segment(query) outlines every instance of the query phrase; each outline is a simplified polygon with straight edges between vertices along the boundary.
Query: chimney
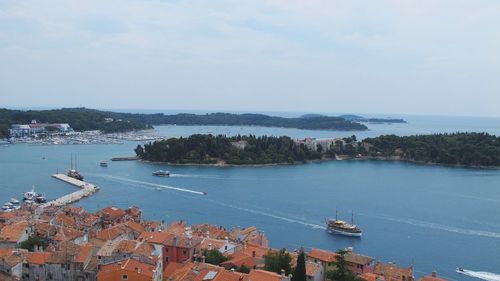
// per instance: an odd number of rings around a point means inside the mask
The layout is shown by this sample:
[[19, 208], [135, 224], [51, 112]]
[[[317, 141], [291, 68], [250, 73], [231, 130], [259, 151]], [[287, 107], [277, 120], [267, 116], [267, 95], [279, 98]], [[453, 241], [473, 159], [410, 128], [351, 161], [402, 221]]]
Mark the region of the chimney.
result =
[[284, 279], [286, 275], [285, 274], [285, 270], [283, 269], [281, 269], [281, 278]]
[[433, 270], [431, 274], [432, 277], [437, 277], [437, 273], [436, 270]]
[[209, 243], [208, 246], [208, 250], [212, 250], [213, 248], [212, 247], [212, 243]]

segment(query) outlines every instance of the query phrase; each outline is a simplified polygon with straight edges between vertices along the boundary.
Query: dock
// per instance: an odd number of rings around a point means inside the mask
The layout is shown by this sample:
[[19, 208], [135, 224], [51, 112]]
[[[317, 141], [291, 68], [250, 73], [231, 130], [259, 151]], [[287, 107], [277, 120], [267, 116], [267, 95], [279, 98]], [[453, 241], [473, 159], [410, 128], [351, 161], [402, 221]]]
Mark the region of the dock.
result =
[[81, 189], [74, 192], [63, 196], [40, 205], [41, 208], [52, 206], [62, 206], [76, 202], [80, 200], [93, 194], [99, 190], [98, 186], [82, 181], [72, 178], [64, 174], [53, 174], [52, 177], [72, 185]]
[[136, 156], [128, 156], [126, 157], [115, 157], [111, 158], [111, 161], [135, 161], [140, 159]]

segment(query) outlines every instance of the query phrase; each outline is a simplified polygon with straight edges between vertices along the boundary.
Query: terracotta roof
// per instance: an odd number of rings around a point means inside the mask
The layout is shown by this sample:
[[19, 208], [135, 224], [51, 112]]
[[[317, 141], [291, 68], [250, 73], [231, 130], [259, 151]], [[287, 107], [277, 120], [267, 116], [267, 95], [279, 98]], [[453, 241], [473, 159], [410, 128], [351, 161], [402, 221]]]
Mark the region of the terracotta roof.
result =
[[264, 247], [263, 247], [249, 243], [246, 243], [243, 252], [248, 255], [253, 256], [255, 252], [255, 257], [263, 257], [268, 254], [268, 253], [271, 249]]
[[30, 253], [25, 253], [25, 256], [28, 263], [31, 264], [43, 265], [47, 263], [50, 258], [52, 254], [51, 252], [28, 252]]
[[197, 277], [193, 280], [196, 281], [237, 281], [248, 280], [248, 276], [245, 274], [234, 272], [228, 271], [221, 268], [217, 268], [219, 269], [207, 269], [201, 270]]
[[351, 252], [349, 252], [344, 255], [346, 261], [351, 263], [363, 265], [367, 265], [373, 262], [374, 259], [370, 257], [366, 256]]
[[83, 236], [83, 232], [80, 231], [72, 228], [66, 227], [59, 227], [56, 234], [53, 238], [53, 240], [58, 241], [66, 241], [75, 239]]
[[257, 264], [255, 260], [252, 256], [242, 252], [238, 252], [231, 255], [231, 259], [220, 264], [222, 266], [229, 269], [229, 267], [239, 267], [243, 265], [244, 265], [249, 268], [253, 268], [258, 265]]
[[79, 253], [75, 258], [75, 262], [80, 263], [85, 263], [85, 262], [90, 254], [91, 254], [93, 246], [90, 244], [85, 244], [80, 247], [80, 251]]
[[312, 277], [316, 276], [316, 275], [320, 269], [320, 265], [316, 263], [312, 262], [306, 262], [306, 275]]
[[25, 232], [28, 226], [28, 222], [26, 221], [20, 221], [18, 222], [6, 225], [1, 229], [0, 234], [0, 241], [12, 242], [14, 243], [18, 241]]
[[384, 278], [383, 277], [373, 273], [364, 273], [359, 277], [367, 281], [371, 281], [384, 280]]
[[6, 248], [0, 248], [0, 256], [5, 264], [6, 264], [12, 267], [21, 263], [23, 259], [21, 255], [22, 253], [26, 253], [27, 251], [26, 250], [22, 250], [20, 251], [16, 249]]
[[144, 232], [139, 236], [138, 240], [142, 240], [151, 243], [157, 244], [161, 244], [166, 240], [170, 233], [162, 231], [164, 232]]
[[168, 278], [164, 278], [169, 281], [182, 281], [193, 280], [195, 279], [197, 275], [193, 271], [193, 269], [195, 265], [194, 263], [189, 262], [185, 264], [180, 268], [175, 270], [174, 271]]
[[163, 276], [165, 279], [172, 275], [175, 271], [183, 267], [184, 266], [182, 263], [170, 262], [165, 266], [164, 267]]
[[266, 271], [262, 270], [252, 270], [249, 274], [249, 281], [281, 281], [281, 276], [273, 272]]
[[113, 240], [122, 235], [126, 233], [124, 230], [122, 225], [117, 225], [109, 228], [104, 229], [95, 234], [95, 238], [105, 241], [109, 240]]
[[144, 263], [143, 263], [134, 259], [127, 259], [127, 260], [110, 264], [103, 265], [97, 275], [97, 279], [99, 280], [100, 276], [106, 275], [107, 273], [119, 271], [117, 272], [134, 272], [140, 275], [145, 276], [149, 278], [152, 278], [157, 267]]
[[172, 246], [176, 245], [176, 247], [185, 248], [193, 248], [200, 244], [201, 243], [201, 239], [197, 237], [194, 237], [190, 238], [184, 235], [178, 236], [173, 234], [169, 234], [163, 243], [163, 245], [168, 246]]
[[328, 262], [332, 262], [336, 261], [336, 258], [337, 254], [329, 251], [318, 249], [313, 248], [310, 253], [307, 254], [308, 257], [319, 260], [319, 261]]
[[201, 243], [201, 249], [209, 249], [210, 247], [213, 249], [219, 249], [223, 247], [226, 243], [226, 241], [224, 240], [208, 238], [203, 238], [202, 242]]
[[118, 217], [126, 215], [126, 212], [123, 210], [119, 208], [112, 206], [113, 207], [108, 207], [101, 210], [102, 213], [107, 216], [112, 217]]
[[398, 281], [402, 280], [402, 277], [405, 276], [408, 278], [413, 276], [413, 271], [412, 267], [406, 268], [402, 268], [397, 266], [393, 264], [389, 264], [379, 263], [375, 265], [374, 269], [374, 273], [380, 275], [384, 276], [385, 280], [388, 281]]

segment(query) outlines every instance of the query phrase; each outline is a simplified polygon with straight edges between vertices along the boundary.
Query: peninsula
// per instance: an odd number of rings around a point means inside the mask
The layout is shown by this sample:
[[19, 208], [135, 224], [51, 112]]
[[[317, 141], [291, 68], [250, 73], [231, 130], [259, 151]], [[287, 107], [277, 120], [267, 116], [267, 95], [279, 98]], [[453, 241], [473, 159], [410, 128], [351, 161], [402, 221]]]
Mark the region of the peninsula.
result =
[[447, 134], [404, 136], [387, 135], [357, 141], [355, 136], [344, 138], [320, 139], [307, 138], [303, 140], [293, 140], [289, 137], [253, 136], [237, 136], [233, 137], [206, 135], [195, 135], [185, 138], [173, 138], [137, 146], [135, 152], [140, 159], [149, 161], [179, 164], [205, 164], [256, 165], [301, 163], [317, 160], [348, 159], [383, 160], [392, 160], [407, 161], [431, 164], [439, 164], [469, 167], [500, 167], [500, 138], [486, 133], [455, 133]]

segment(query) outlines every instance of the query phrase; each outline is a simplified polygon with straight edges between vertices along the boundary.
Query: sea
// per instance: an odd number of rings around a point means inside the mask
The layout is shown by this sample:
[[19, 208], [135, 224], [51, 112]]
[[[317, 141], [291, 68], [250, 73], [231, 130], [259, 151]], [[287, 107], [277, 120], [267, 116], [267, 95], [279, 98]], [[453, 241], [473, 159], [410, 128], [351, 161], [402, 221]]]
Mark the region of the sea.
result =
[[[102, 188], [98, 193], [74, 204], [93, 211], [112, 205], [124, 208], [135, 205], [143, 209], [146, 219], [163, 220], [167, 223], [181, 219], [190, 224], [209, 223], [223, 226], [227, 228], [254, 226], [265, 232], [273, 248], [300, 249], [322, 248], [333, 251], [351, 246], [355, 251], [384, 262], [391, 262], [404, 267], [413, 265], [416, 278], [436, 270], [439, 276], [452, 280], [500, 280], [500, 239], [500, 170], [463, 168], [385, 161], [362, 161], [352, 160], [293, 165], [249, 167], [170, 166], [136, 161], [110, 162], [110, 158], [120, 156], [133, 156], [138, 142], [128, 141], [122, 144], [62, 145], [6, 144], [0, 146], [0, 200], [7, 202], [11, 197], [21, 199], [22, 193], [34, 187], [36, 191], [44, 193], [50, 199], [72, 192], [75, 188], [50, 177], [52, 173], [68, 171], [72, 155], [76, 155], [78, 168], [88, 181]], [[404, 135], [455, 132], [485, 132], [500, 136], [500, 118], [425, 116], [389, 116], [401, 117], [409, 122], [398, 124], [366, 124], [371, 130], [360, 132], [325, 131], [239, 126], [156, 126], [156, 134], [167, 137], [188, 136], [195, 133], [236, 135], [240, 134], [269, 135], [285, 135], [295, 138], [313, 137], [320, 138], [341, 137], [355, 135], [359, 139], [387, 134]], [[340, 218], [348, 221], [352, 219], [364, 230], [362, 238], [351, 238], [327, 234], [324, 220], [335, 216], [337, 209]], [[151, 172], [164, 168], [171, 172], [171, 177], [165, 178], [152, 177]], [[468, 274], [459, 274], [454, 270], [458, 267], [466, 268]], [[109, 166], [105, 168], [98, 165], [101, 160], [109, 160]]]

